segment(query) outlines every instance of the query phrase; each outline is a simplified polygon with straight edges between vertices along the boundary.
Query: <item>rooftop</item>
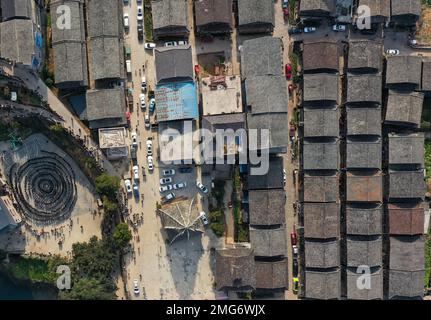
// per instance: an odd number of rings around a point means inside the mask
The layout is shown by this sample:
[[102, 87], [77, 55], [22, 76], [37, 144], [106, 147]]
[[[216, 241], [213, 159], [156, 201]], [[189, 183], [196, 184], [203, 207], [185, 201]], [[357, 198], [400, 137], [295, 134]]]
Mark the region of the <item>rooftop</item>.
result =
[[389, 221], [389, 233], [393, 235], [418, 235], [424, 233], [424, 222], [425, 218], [423, 205], [420, 203], [388, 203]]
[[431, 91], [431, 59], [427, 59], [426, 61], [425, 58], [423, 62], [422, 79], [422, 90], [425, 91]]
[[238, 0], [238, 25], [241, 26], [251, 24], [275, 24], [274, 19], [274, 8], [272, 0]]
[[303, 170], [339, 170], [339, 146], [338, 142], [320, 142], [312, 143], [304, 140], [303, 147]]
[[400, 165], [417, 164], [421, 167], [425, 166], [424, 165], [424, 144], [425, 138], [423, 133], [416, 133], [412, 134], [389, 134], [389, 165], [395, 165], [402, 164]]
[[404, 93], [393, 91], [389, 91], [389, 96], [388, 100], [386, 116], [385, 121], [390, 123], [399, 124], [412, 125], [418, 127], [420, 126], [424, 99], [424, 94], [417, 92]]
[[[269, 165], [268, 172], [264, 175], [260, 175], [252, 174], [251, 169], [255, 166], [249, 165], [248, 179], [248, 189], [251, 190], [274, 189], [283, 189], [284, 185], [283, 176], [283, 157], [269, 157]], [[258, 166], [255, 167], [258, 168]]]
[[418, 56], [406, 55], [401, 55], [397, 56], [388, 56], [387, 58], [386, 85], [407, 84], [411, 84], [416, 87], [420, 87], [421, 83], [422, 61], [422, 57]]
[[403, 199], [424, 198], [426, 190], [426, 187], [424, 179], [424, 174], [423, 170], [413, 171], [396, 171], [390, 170], [389, 176], [390, 184], [389, 197], [392, 198]]
[[304, 41], [303, 46], [303, 69], [305, 72], [313, 70], [324, 69], [331, 69], [335, 71], [339, 71], [339, 66], [340, 46], [337, 41], [321, 40], [316, 41]]
[[411, 298], [422, 299], [424, 292], [424, 285], [425, 271], [412, 271], [414, 272], [407, 271], [389, 270], [389, 299], [407, 299]]
[[194, 76], [193, 67], [191, 45], [180, 45], [182, 46], [168, 47], [158, 47], [154, 50], [155, 56], [156, 73], [157, 77], [157, 83], [160, 83], [162, 81], [168, 81], [176, 79], [183, 80], [193, 80]]
[[347, 107], [347, 134], [352, 136], [359, 135], [374, 135], [381, 136], [382, 132], [381, 115], [381, 108], [357, 108]]
[[378, 270], [370, 274], [370, 289], [365, 288], [363, 289], [358, 289], [357, 283], [362, 280], [360, 278], [362, 274], [359, 274], [351, 270], [347, 270], [347, 299], [352, 300], [379, 300], [383, 299], [383, 272], [380, 267]]
[[203, 78], [201, 82], [202, 104], [204, 116], [210, 115], [227, 114], [243, 112], [242, 111], [241, 78], [240, 76], [228, 76], [222, 77], [224, 81], [222, 85], [215, 86], [210, 86], [211, 83], [217, 83], [220, 77], [213, 77]]
[[339, 198], [338, 196], [339, 192], [338, 193], [339, 186], [338, 175], [325, 176], [321, 175], [314, 175], [304, 174], [303, 182], [303, 186], [304, 202], [337, 202]]
[[26, 18], [30, 19], [33, 17], [32, 10], [32, 0], [1, 0], [2, 16], [2, 21], [17, 17], [22, 18]]
[[116, 37], [97, 37], [89, 39], [89, 44], [91, 55], [91, 67], [90, 69], [93, 81], [94, 80], [113, 78], [124, 78], [124, 57], [123, 40]]
[[347, 168], [354, 169], [380, 169], [382, 164], [382, 144], [380, 140], [376, 141], [370, 141], [366, 142], [347, 139], [347, 157], [346, 164]]
[[[383, 57], [382, 55], [383, 51], [383, 47], [382, 43], [376, 41], [368, 40], [352, 40], [349, 42], [348, 65], [348, 70], [363, 69], [371, 69], [378, 72], [382, 70]], [[360, 2], [366, 2], [366, 5], [370, 6], [378, 6], [380, 0], [360, 0]], [[371, 10], [371, 14], [375, 15], [380, 11]], [[390, 6], [388, 6], [383, 8], [387, 9], [387, 16], [389, 16], [389, 10]], [[391, 0], [382, 0], [388, 2]]]
[[182, 0], [158, 0], [151, 2], [153, 22], [153, 28], [156, 34], [159, 31], [156, 29], [165, 29], [168, 33], [170, 29], [183, 28], [186, 33], [188, 26], [188, 16], [187, 3]]
[[305, 279], [306, 277], [305, 286], [305, 297], [309, 299], [317, 299], [324, 300], [335, 299], [339, 299], [341, 294], [341, 278], [340, 269], [335, 271], [305, 271]]
[[340, 204], [333, 202], [331, 203], [303, 203], [302, 208], [304, 219], [304, 236], [307, 238], [317, 238], [322, 239], [335, 238], [339, 236], [340, 232], [339, 228], [340, 212]]
[[210, 29], [211, 31], [211, 26], [214, 25], [214, 27], [224, 24], [231, 28], [232, 26], [232, 0], [202, 0], [198, 1], [194, 1], [195, 15], [195, 22], [198, 29], [205, 27], [209, 27], [204, 30]]
[[425, 267], [424, 255], [425, 245], [425, 240], [423, 236], [417, 236], [407, 237], [409, 236], [394, 237], [390, 236], [390, 263], [389, 267], [391, 270], [406, 271], [423, 271]]
[[[266, 36], [244, 41], [241, 51], [241, 76], [245, 79], [252, 76], [261, 76], [268, 75], [283, 76], [282, 45], [281, 39], [269, 36]], [[246, 0], [241, 2], [252, 5], [252, 2], [261, 2], [261, 0], [253, 1]], [[254, 12], [258, 12], [255, 5], [251, 8]], [[270, 0], [271, 5], [273, 5], [272, 0]]]
[[392, 16], [403, 15], [415, 15], [420, 16], [421, 12], [421, 0], [391, 0], [391, 12]]
[[338, 74], [305, 74], [304, 79], [303, 98], [305, 102], [318, 101], [331, 101], [337, 103], [338, 99], [339, 77]]
[[284, 76], [249, 76], [245, 81], [246, 98], [249, 111], [252, 115], [272, 113], [287, 113], [287, 97], [286, 82]]
[[348, 84], [347, 89], [347, 102], [352, 103], [369, 102], [378, 104], [382, 104], [382, 78], [381, 74], [376, 74], [358, 75], [348, 74], [347, 79]]
[[288, 287], [288, 274], [287, 270], [288, 268], [287, 261], [285, 258], [284, 260], [273, 262], [267, 262], [255, 261], [256, 271], [256, 288], [261, 289], [279, 289]]
[[283, 189], [273, 189], [269, 190], [249, 190], [249, 213], [250, 225], [278, 225], [285, 224], [285, 214], [284, 210], [286, 199], [285, 193]]
[[249, 231], [250, 233], [250, 241], [251, 245], [254, 250], [254, 255], [264, 257], [285, 256], [287, 251], [286, 231], [283, 227], [275, 229], [256, 229], [251, 227]]
[[305, 264], [306, 268], [327, 268], [338, 267], [340, 264], [340, 249], [339, 242], [336, 240], [328, 242], [320, 242], [312, 241], [305, 240]]
[[196, 84], [192, 81], [188, 81], [186, 82], [179, 82], [160, 84], [156, 86], [155, 97], [157, 104], [156, 113], [158, 122], [188, 119], [197, 119], [199, 115], [198, 108]]
[[379, 16], [386, 17], [386, 18], [390, 16], [390, 1], [392, 0], [359, 0], [359, 5], [362, 5], [367, 6], [370, 8], [372, 17]]
[[339, 137], [339, 109], [310, 109], [306, 108], [308, 109], [303, 109], [304, 119], [304, 138], [313, 137]]
[[122, 15], [122, 11], [121, 2], [117, 0], [93, 0], [91, 1], [87, 1], [88, 29], [88, 35], [90, 38], [103, 37], [110, 37], [121, 38], [123, 33]]
[[228, 247], [230, 248], [217, 249], [216, 254], [215, 281], [217, 290], [230, 289], [250, 290], [255, 287], [256, 280], [255, 277], [255, 266], [253, 252], [250, 248], [244, 247]]
[[347, 238], [347, 266], [352, 267], [357, 267], [365, 265], [371, 267], [382, 266], [382, 237], [377, 238], [372, 240], [361, 240], [354, 238]]
[[347, 175], [347, 202], [382, 202], [382, 178], [381, 173], [376, 173], [372, 175], [366, 175], [358, 173], [349, 172]]
[[328, 15], [332, 14], [335, 10], [335, 0], [302, 0], [300, 3], [300, 11], [301, 15], [306, 13], [307, 11], [311, 11], [318, 12], [322, 14], [326, 14]]
[[99, 145], [101, 149], [119, 148], [127, 146], [126, 139], [127, 134], [126, 133], [126, 129], [123, 127], [119, 127], [115, 128], [107, 128], [99, 129], [98, 134], [99, 132]]
[[109, 120], [110, 122], [106, 127], [125, 124], [125, 111], [126, 113], [124, 90], [120, 87], [113, 89], [88, 90], [86, 94], [87, 108], [86, 107], [87, 120], [94, 123], [89, 126], [94, 129], [106, 126], [104, 125], [98, 126], [95, 122], [102, 120]]
[[347, 231], [347, 235], [364, 235], [369, 236], [374, 235], [378, 235], [382, 233], [382, 207], [372, 208], [367, 208], [350, 206], [348, 205], [346, 209]]

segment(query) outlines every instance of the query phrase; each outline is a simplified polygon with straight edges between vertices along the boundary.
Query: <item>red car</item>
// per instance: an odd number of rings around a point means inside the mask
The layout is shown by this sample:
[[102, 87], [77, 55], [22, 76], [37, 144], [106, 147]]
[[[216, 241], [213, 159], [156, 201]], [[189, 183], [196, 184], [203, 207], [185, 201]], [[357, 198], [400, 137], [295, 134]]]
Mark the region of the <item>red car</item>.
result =
[[285, 74], [287, 79], [291, 79], [292, 75], [292, 66], [290, 64], [286, 64], [285, 67]]
[[293, 231], [293, 233], [292, 231], [290, 235], [291, 239], [291, 244], [292, 246], [297, 245], [297, 235], [295, 231]]

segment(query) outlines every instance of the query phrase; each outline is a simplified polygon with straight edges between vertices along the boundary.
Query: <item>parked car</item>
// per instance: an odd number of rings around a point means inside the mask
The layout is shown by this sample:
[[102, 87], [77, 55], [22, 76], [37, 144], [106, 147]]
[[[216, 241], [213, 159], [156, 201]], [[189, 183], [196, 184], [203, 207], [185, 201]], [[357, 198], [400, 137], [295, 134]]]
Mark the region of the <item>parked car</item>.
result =
[[152, 156], [148, 156], [147, 159], [148, 165], [148, 169], [149, 171], [153, 171], [154, 169], [153, 157]]
[[140, 293], [139, 285], [138, 284], [138, 280], [135, 279], [133, 282], [134, 289], [134, 293], [135, 295], [139, 295]]
[[171, 192], [165, 196], [164, 198], [167, 202], [168, 201], [175, 199], [176, 196], [174, 192]]
[[207, 194], [208, 192], [208, 190], [201, 182], [197, 181], [196, 184], [197, 188], [201, 190], [204, 194]]
[[188, 185], [187, 184], [186, 182], [181, 182], [173, 185], [173, 189], [175, 189], [175, 190], [184, 188]]
[[139, 97], [140, 97], [140, 101], [141, 109], [144, 110], [145, 110], [146, 106], [145, 98], [145, 94], [143, 94], [141, 93]]
[[303, 30], [304, 33], [311, 33], [316, 31], [317, 30], [316, 27], [305, 27]]
[[291, 244], [292, 246], [297, 245], [297, 236], [296, 232], [292, 231], [290, 235], [291, 237]]
[[133, 148], [137, 148], [138, 144], [137, 138], [137, 134], [135, 131], [131, 133], [132, 146]]
[[143, 91], [145, 92], [147, 88], [146, 79], [146, 78], [144, 75], [141, 79], [141, 87], [142, 91]]
[[134, 178], [135, 182], [138, 181], [139, 181], [139, 168], [136, 164], [132, 169], [133, 169]]
[[150, 101], [149, 108], [149, 112], [154, 112], [155, 108], [155, 98], [151, 98]]
[[299, 250], [297, 245], [293, 245], [292, 247], [293, 257], [296, 258], [297, 258], [299, 254]]
[[288, 32], [289, 35], [295, 34], [299, 34], [303, 32], [304, 31], [300, 28], [296, 27], [293, 27], [289, 29]]
[[127, 73], [131, 73], [132, 72], [131, 65], [131, 60], [126, 60], [126, 69]]
[[200, 219], [201, 219], [203, 224], [206, 225], [210, 224], [209, 223], [206, 213], [202, 211], [201, 213], [200, 211]]
[[291, 79], [292, 75], [292, 66], [290, 64], [286, 64], [285, 67], [285, 73], [286, 79], [289, 79], [287, 80]]
[[131, 194], [132, 192], [132, 187], [130, 179], [126, 179], [124, 182], [127, 194]]
[[299, 272], [298, 260], [296, 259], [295, 258], [292, 262], [292, 275], [293, 277], [297, 277]]
[[336, 24], [332, 26], [332, 30], [335, 32], [343, 32], [347, 30], [346, 25], [338, 24]]
[[135, 182], [133, 186], [133, 191], [135, 198], [139, 198], [139, 184], [138, 184]]
[[125, 13], [124, 16], [124, 26], [127, 30], [129, 27], [129, 17], [128, 13]]
[[396, 49], [388, 49], [384, 52], [388, 55], [393, 55], [391, 56], [398, 55], [400, 54], [400, 50]]
[[150, 119], [148, 114], [145, 114], [144, 118], [145, 126], [146, 128], [150, 128]]
[[283, 176], [284, 186], [286, 183], [286, 172], [284, 168], [283, 170]]
[[179, 169], [180, 173], [191, 173], [193, 170], [193, 168], [191, 167], [183, 167]]
[[143, 9], [142, 5], [138, 5], [137, 8], [137, 19], [138, 21], [142, 21], [143, 19]]
[[160, 193], [161, 193], [172, 190], [173, 188], [173, 186], [171, 185], [163, 185], [165, 186], [160, 186], [159, 189]]
[[288, 8], [289, 4], [289, 0], [282, 0], [282, 6], [283, 10], [284, 8]]
[[137, 30], [138, 36], [138, 40], [143, 40], [144, 36], [144, 29], [142, 25], [138, 25]]
[[148, 42], [144, 44], [144, 48], [147, 49], [151, 50], [155, 48], [156, 48], [156, 44], [154, 43], [150, 43]]
[[169, 184], [167, 183], [172, 183], [172, 178], [170, 177], [166, 177], [168, 178], [164, 178], [160, 179], [160, 185]]
[[188, 44], [187, 41], [183, 40], [179, 40], [181, 41], [178, 41], [178, 45], [187, 45]]
[[175, 41], [168, 41], [170, 42], [166, 42], [165, 45], [167, 47], [176, 46], [179, 44]]
[[147, 149], [147, 154], [148, 156], [152, 156], [152, 140], [148, 140], [146, 141]]
[[293, 282], [292, 291], [296, 294], [298, 293], [299, 285], [299, 279], [297, 277], [293, 277]]
[[176, 173], [174, 169], [166, 169], [168, 170], [163, 170], [163, 176], [171, 176], [176, 174], [174, 173]]

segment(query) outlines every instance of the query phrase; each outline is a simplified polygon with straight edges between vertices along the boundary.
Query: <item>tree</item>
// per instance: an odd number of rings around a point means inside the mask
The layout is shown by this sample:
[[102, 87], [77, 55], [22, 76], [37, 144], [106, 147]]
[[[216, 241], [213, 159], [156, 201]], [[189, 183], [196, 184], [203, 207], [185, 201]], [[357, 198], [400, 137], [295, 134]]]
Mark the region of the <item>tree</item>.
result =
[[103, 199], [103, 206], [106, 214], [110, 216], [114, 214], [118, 211], [118, 204], [110, 200], [109, 199], [108, 197], [104, 196]]
[[130, 230], [128, 225], [125, 223], [121, 223], [117, 225], [115, 230], [113, 234], [113, 238], [114, 244], [116, 247], [121, 249], [126, 247], [131, 240], [132, 238], [132, 234]]
[[82, 300], [113, 300], [117, 298], [114, 292], [110, 292], [106, 291], [103, 285], [99, 280], [92, 278], [81, 278], [74, 284], [70, 292], [63, 292], [59, 295], [61, 299]]
[[53, 132], [58, 133], [62, 133], [64, 130], [63, 126], [61, 124], [57, 123], [58, 124], [54, 124], [49, 127], [49, 129]]
[[109, 174], [104, 173], [102, 174], [96, 178], [95, 182], [96, 186], [96, 191], [101, 194], [106, 196], [110, 199], [114, 199], [118, 190], [119, 190], [120, 186], [120, 180], [118, 177], [107, 175]]

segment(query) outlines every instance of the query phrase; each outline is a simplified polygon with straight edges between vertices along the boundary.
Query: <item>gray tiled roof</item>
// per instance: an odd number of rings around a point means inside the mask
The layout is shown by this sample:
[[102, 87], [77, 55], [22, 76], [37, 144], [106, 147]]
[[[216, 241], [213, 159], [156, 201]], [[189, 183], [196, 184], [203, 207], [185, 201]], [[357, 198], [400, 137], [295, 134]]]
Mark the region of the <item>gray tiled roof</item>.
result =
[[380, 169], [382, 164], [382, 144], [380, 140], [376, 141], [359, 141], [347, 139], [347, 157], [346, 164], [347, 168], [352, 169]]
[[408, 125], [419, 126], [421, 122], [422, 110], [423, 108], [424, 96], [422, 93], [416, 92], [405, 93], [393, 91], [390, 90], [389, 93], [386, 116], [385, 121], [398, 124], [404, 124]]
[[317, 238], [322, 239], [335, 238], [339, 236], [340, 232], [339, 228], [340, 212], [340, 205], [334, 202], [330, 203], [303, 203], [301, 207], [302, 207], [304, 219], [304, 236], [307, 238]]
[[423, 271], [425, 267], [425, 262], [424, 258], [425, 252], [425, 241], [424, 236], [405, 236], [395, 237], [391, 236], [389, 241], [390, 243], [390, 263], [389, 267], [391, 270], [408, 271]]
[[420, 56], [404, 55], [400, 55], [398, 56], [391, 56], [387, 57], [387, 61], [386, 82], [387, 85], [402, 84], [413, 84], [418, 87], [420, 86], [421, 82], [422, 63], [422, 59]]
[[195, 15], [195, 19], [196, 25], [198, 29], [202, 27], [209, 27], [212, 25], [224, 25], [232, 28], [232, 0], [201, 0], [199, 1], [194, 1]]
[[338, 142], [312, 142], [304, 141], [303, 146], [303, 166], [304, 170], [335, 170], [339, 169], [339, 146]]
[[287, 248], [286, 231], [283, 227], [275, 229], [260, 229], [250, 228], [249, 232], [250, 234], [250, 242], [252, 247], [254, 251], [255, 256], [267, 257], [282, 256], [286, 256]]
[[117, 38], [122, 37], [122, 11], [120, 5], [121, 2], [118, 0], [88, 0], [87, 3], [88, 25], [88, 36], [91, 38], [102, 36], [117, 37]]
[[279, 289], [288, 287], [288, 276], [287, 269], [288, 271], [287, 259], [280, 260], [282, 261], [269, 262], [255, 261], [256, 271], [256, 288], [263, 289]]
[[284, 189], [272, 189], [270, 190], [249, 190], [249, 213], [250, 225], [272, 225], [285, 224], [285, 207], [286, 197]]
[[303, 202], [337, 202], [339, 198], [339, 180], [338, 175], [322, 176], [324, 175], [314, 175], [304, 174], [303, 183]]
[[156, 48], [154, 52], [155, 52], [155, 58], [156, 70], [157, 82], [170, 79], [179, 78], [183, 79], [186, 78], [190, 80], [194, 79], [192, 56], [191, 45], [184, 45], [186, 46], [166, 47]]
[[348, 172], [347, 177], [347, 185], [346, 189], [347, 195], [347, 201], [352, 202], [382, 202], [382, 177], [381, 173], [377, 173], [372, 175], [369, 175], [357, 172]]
[[341, 294], [341, 277], [340, 270], [332, 271], [311, 271], [307, 270], [309, 271], [305, 271], [305, 287], [306, 285], [305, 293], [305, 297], [309, 299], [317, 299], [324, 300], [335, 299], [339, 299]]
[[347, 238], [347, 265], [350, 267], [358, 267], [364, 265], [371, 267], [382, 266], [382, 239], [383, 238], [379, 237], [371, 240], [365, 240], [353, 238]]
[[425, 91], [431, 91], [431, 59], [428, 59], [423, 61], [422, 80], [422, 90]]
[[388, 294], [390, 299], [405, 299], [414, 298], [419, 299], [423, 297], [424, 291], [424, 287], [425, 271], [407, 271], [389, 270], [389, 292]]
[[339, 137], [339, 109], [307, 109], [309, 108], [303, 110], [304, 118], [304, 138], [313, 137]]
[[381, 74], [377, 74], [357, 75], [348, 74], [347, 79], [348, 84], [347, 87], [347, 102], [349, 103], [370, 102], [380, 104], [382, 103], [382, 78]]
[[401, 15], [406, 15], [408, 14], [420, 16], [421, 12], [421, 0], [391, 0], [391, 12], [392, 16]]
[[354, 300], [379, 300], [383, 299], [383, 272], [381, 268], [379, 268], [370, 274], [370, 287], [368, 290], [367, 288], [359, 289], [357, 284], [361, 279], [358, 278], [362, 276], [362, 273], [358, 273], [352, 270], [347, 270], [347, 298]]
[[305, 264], [306, 268], [329, 268], [338, 267], [340, 264], [340, 248], [339, 243], [337, 240], [326, 242], [321, 242], [313, 241], [313, 242], [306, 240], [305, 243]]
[[303, 98], [305, 102], [318, 101], [330, 101], [337, 102], [338, 100], [339, 77], [338, 74], [305, 74], [303, 78], [304, 78]]
[[169, 29], [182, 28], [186, 31], [188, 24], [188, 16], [187, 1], [181, 0], [159, 0], [151, 2], [153, 22], [153, 28], [157, 34], [158, 29]]
[[302, 13], [305, 11], [314, 11], [325, 12], [329, 14], [333, 13], [335, 9], [335, 0], [301, 0], [300, 5], [300, 12]]
[[307, 71], [319, 69], [330, 69], [338, 71], [339, 67], [340, 46], [337, 41], [321, 40], [315, 41], [304, 41], [303, 46], [303, 70]]
[[412, 134], [389, 134], [389, 164], [392, 165], [402, 164], [403, 165], [416, 164], [423, 168], [424, 164], [424, 144], [425, 138], [423, 133], [416, 133]]
[[389, 197], [392, 198], [403, 199], [424, 198], [426, 190], [426, 187], [424, 179], [424, 174], [423, 170], [411, 171], [398, 171], [390, 170], [389, 176], [390, 178], [389, 185]]
[[[382, 43], [376, 41], [368, 40], [356, 40], [349, 42], [348, 67], [350, 70], [355, 69], [360, 69], [364, 68], [368, 69], [372, 69], [376, 71], [381, 71], [383, 62], [383, 47]], [[372, 3], [376, 3], [379, 1], [373, 0], [366, 0]], [[374, 14], [375, 10], [370, 13]], [[389, 5], [388, 7], [387, 7], [389, 12]]]
[[272, 0], [238, 0], [238, 25], [240, 26], [250, 24], [270, 24], [275, 25], [274, 19], [274, 8]]
[[382, 233], [382, 207], [380, 206], [376, 208], [363, 208], [359, 207], [347, 206], [346, 210], [347, 230], [347, 235], [378, 235]]
[[95, 121], [109, 119], [114, 120], [118, 120], [119, 124], [123, 124], [126, 110], [125, 107], [125, 99], [124, 92], [123, 88], [119, 87], [115, 89], [92, 90], [88, 90], [86, 99], [87, 103], [87, 121]]
[[91, 72], [93, 80], [97, 80], [109, 78], [124, 78], [124, 52], [122, 39], [111, 37], [98, 37], [96, 38], [90, 39], [90, 44], [92, 56]]
[[32, 6], [31, 1], [34, 1], [32, 0], [1, 0], [2, 16], [2, 20], [4, 21], [8, 19], [16, 17], [23, 18], [32, 18]]
[[270, 157], [269, 162], [269, 167], [268, 172], [264, 175], [251, 175], [251, 171], [249, 171], [248, 178], [248, 189], [251, 190], [277, 189], [283, 189], [284, 185], [283, 178], [283, 157]]
[[381, 108], [363, 108], [347, 107], [347, 134], [352, 136], [359, 135], [374, 135], [381, 136], [382, 132], [381, 117]]

